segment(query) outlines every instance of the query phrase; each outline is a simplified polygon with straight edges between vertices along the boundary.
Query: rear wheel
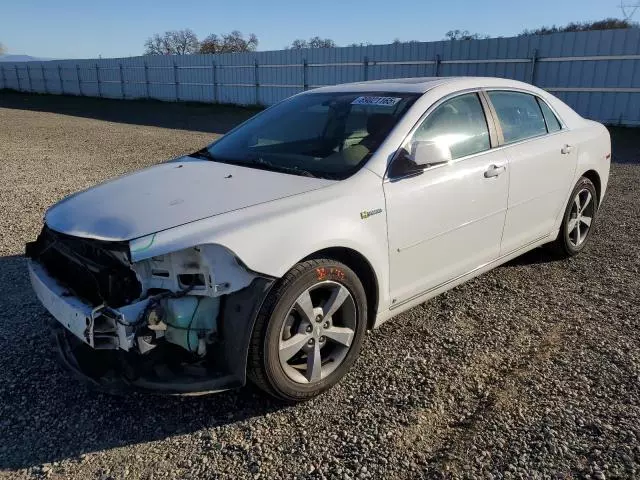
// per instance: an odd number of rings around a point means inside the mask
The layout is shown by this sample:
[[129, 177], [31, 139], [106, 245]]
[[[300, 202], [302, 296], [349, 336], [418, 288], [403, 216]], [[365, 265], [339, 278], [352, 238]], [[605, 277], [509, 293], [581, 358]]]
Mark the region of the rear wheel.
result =
[[327, 258], [299, 263], [289, 272], [269, 295], [256, 320], [249, 353], [249, 378], [259, 387], [278, 398], [289, 401], [299, 401], [311, 398], [325, 391], [337, 383], [348, 371], [358, 356], [366, 328], [366, 296], [361, 282], [352, 270], [342, 263]]
[[565, 257], [573, 256], [581, 252], [584, 248], [591, 233], [593, 224], [598, 208], [598, 203], [597, 192], [593, 183], [587, 177], [581, 177], [571, 194], [564, 216], [558, 237], [552, 245], [557, 253]]

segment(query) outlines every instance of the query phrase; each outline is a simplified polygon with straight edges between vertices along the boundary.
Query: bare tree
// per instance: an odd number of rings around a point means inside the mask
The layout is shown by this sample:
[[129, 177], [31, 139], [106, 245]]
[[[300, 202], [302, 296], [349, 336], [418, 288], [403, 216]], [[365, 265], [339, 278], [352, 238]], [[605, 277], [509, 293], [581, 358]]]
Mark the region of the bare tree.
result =
[[221, 53], [222, 47], [222, 39], [216, 34], [211, 34], [201, 41], [199, 53], [203, 54], [212, 54]]
[[445, 36], [447, 40], [471, 40], [486, 39], [491, 38], [487, 35], [476, 33], [472, 33], [467, 30], [461, 30], [457, 29], [455, 30], [451, 30], [446, 33]]
[[559, 26], [553, 25], [550, 27], [544, 26], [536, 29], [526, 30], [520, 33], [520, 36], [529, 35], [539, 35], [563, 32], [573, 32], [597, 30], [617, 29], [640, 28], [640, 24], [629, 20], [623, 20], [612, 18], [607, 18], [602, 20], [589, 22], [572, 22], [564, 26]]
[[222, 36], [223, 42], [223, 53], [234, 52], [242, 52], [255, 51], [258, 44], [258, 37], [254, 34], [250, 34], [246, 40], [240, 31], [235, 30], [228, 34]]
[[335, 48], [336, 46], [335, 42], [331, 39], [327, 38], [321, 38], [317, 36], [313, 37], [309, 40], [309, 47], [312, 48]]
[[244, 52], [248, 52], [255, 51], [259, 42], [256, 34], [249, 34], [247, 38], [239, 31], [235, 30], [230, 33], [221, 35], [213, 34], [206, 37], [200, 44], [200, 53], [207, 54], [223, 53]]
[[156, 33], [145, 42], [145, 55], [181, 55], [197, 53], [199, 50], [199, 43], [196, 34], [190, 29], [178, 30], [168, 31], [161, 35]]
[[294, 40], [291, 45], [284, 48], [291, 49], [316, 48], [335, 48], [336, 46], [335, 42], [331, 39], [327, 38], [323, 38], [316, 36], [309, 39], [310, 40], [298, 39]]
[[145, 55], [171, 55], [166, 37], [156, 33], [145, 41]]
[[287, 49], [299, 49], [310, 48], [308, 47], [308, 43], [306, 40], [302, 39], [295, 39], [290, 46], [284, 47]]
[[402, 41], [398, 38], [395, 38], [392, 43], [394, 45], [405, 44], [420, 43], [420, 41], [418, 40], [414, 40]]

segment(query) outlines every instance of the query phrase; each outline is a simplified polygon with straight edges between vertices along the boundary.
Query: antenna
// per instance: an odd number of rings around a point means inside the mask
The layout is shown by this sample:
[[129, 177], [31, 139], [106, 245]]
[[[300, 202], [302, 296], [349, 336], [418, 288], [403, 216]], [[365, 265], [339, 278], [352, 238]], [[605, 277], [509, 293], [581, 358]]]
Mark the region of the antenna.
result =
[[631, 21], [633, 16], [640, 7], [640, 3], [634, 3], [636, 4], [628, 3], [624, 4], [624, 0], [621, 0], [620, 7], [623, 16], [625, 21]]

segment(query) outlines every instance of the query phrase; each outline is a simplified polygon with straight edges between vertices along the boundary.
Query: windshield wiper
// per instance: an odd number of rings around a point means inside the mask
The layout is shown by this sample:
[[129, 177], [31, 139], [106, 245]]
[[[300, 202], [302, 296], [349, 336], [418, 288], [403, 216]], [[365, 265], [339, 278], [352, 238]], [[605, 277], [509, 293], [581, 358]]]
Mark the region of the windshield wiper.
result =
[[274, 163], [267, 160], [261, 157], [250, 158], [250, 164], [261, 165], [274, 170], [278, 170], [283, 172], [287, 172], [299, 175], [310, 177], [317, 178], [318, 176], [309, 171], [293, 166], [287, 166]]
[[233, 161], [223, 160], [211, 154], [209, 150], [206, 147], [189, 155], [225, 163], [229, 163], [240, 166], [253, 165], [258, 165], [266, 167], [270, 169], [309, 177], [318, 178], [318, 176], [309, 171], [293, 166], [287, 166], [274, 163], [267, 160], [261, 157], [253, 157], [248, 159], [248, 161]]
[[193, 156], [195, 156], [208, 159], [209, 160], [217, 160], [217, 158], [212, 155], [209, 151], [207, 147], [203, 148], [188, 155]]

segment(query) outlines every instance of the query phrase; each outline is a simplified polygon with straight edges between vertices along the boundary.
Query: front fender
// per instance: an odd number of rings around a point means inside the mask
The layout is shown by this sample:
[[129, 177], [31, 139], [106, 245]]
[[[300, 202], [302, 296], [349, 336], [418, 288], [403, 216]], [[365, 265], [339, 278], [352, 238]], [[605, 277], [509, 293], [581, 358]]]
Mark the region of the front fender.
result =
[[343, 247], [356, 250], [366, 258], [374, 270], [378, 279], [380, 306], [388, 302], [388, 254], [386, 214], [381, 179], [370, 171], [364, 169], [348, 180], [327, 188], [201, 220], [133, 240], [130, 244], [132, 260], [136, 262], [198, 245], [215, 244], [223, 246], [235, 254], [250, 270], [273, 277], [280, 278], [300, 260], [320, 250], [333, 247]]

